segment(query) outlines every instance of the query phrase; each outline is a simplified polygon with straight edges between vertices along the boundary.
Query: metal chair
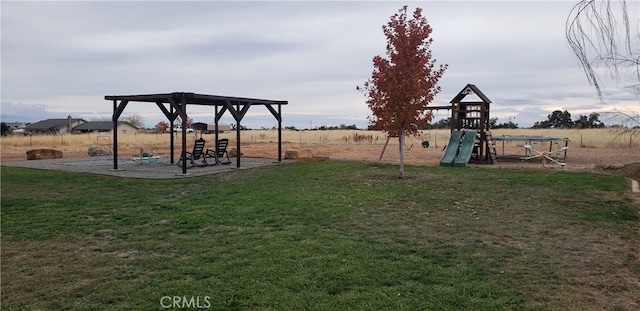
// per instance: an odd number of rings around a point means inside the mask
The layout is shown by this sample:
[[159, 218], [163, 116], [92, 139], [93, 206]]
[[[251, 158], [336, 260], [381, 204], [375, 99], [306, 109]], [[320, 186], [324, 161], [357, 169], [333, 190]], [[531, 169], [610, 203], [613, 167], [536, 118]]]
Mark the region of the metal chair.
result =
[[182, 155], [181, 157], [178, 162], [177, 161], [178, 166], [182, 166], [181, 161], [190, 161], [191, 167], [196, 166], [202, 167], [208, 165], [206, 159], [204, 152], [203, 152], [205, 144], [205, 140], [202, 138], [200, 138], [195, 141], [194, 147], [192, 152], [186, 152], [184, 158]]
[[[216, 144], [216, 148], [215, 150], [207, 149], [205, 153], [205, 157], [208, 158], [214, 158], [215, 160], [213, 164], [210, 165], [223, 164], [230, 164], [231, 162], [229, 155], [227, 151], [227, 147], [229, 142], [228, 139], [224, 138], [223, 139], [219, 139]], [[226, 156], [226, 162], [222, 162], [221, 159]]]

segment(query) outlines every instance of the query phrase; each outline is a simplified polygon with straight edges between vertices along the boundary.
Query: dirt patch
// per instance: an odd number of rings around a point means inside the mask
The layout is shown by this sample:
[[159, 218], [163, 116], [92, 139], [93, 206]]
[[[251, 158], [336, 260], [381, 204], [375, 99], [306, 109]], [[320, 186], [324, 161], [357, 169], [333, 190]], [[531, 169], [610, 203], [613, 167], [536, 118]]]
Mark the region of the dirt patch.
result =
[[[524, 156], [524, 147], [514, 144], [498, 151], [498, 163], [494, 165], [483, 165], [483, 166], [499, 168], [506, 167], [553, 170], [585, 171], [616, 175], [632, 178], [640, 178], [639, 166], [640, 168], [640, 149], [596, 148], [570, 148], [564, 161], [568, 165], [561, 167], [553, 163], [543, 164], [541, 160], [521, 161], [520, 157]], [[290, 149], [298, 151], [300, 160], [308, 159], [315, 160], [330, 158], [334, 159], [373, 162], [398, 163], [399, 155], [398, 145], [389, 145], [380, 159], [384, 145], [380, 144], [298, 144], [287, 142], [283, 144], [283, 152]], [[416, 165], [429, 165], [434, 166], [439, 165], [440, 160], [444, 154], [444, 146], [424, 148], [415, 144], [405, 150], [405, 164]], [[253, 143], [242, 146], [242, 153], [248, 156], [277, 157], [277, 146], [273, 143]]]
[[[592, 148], [570, 147], [565, 161], [568, 165], [561, 167], [552, 163], [543, 164], [541, 160], [522, 161], [518, 158], [524, 155], [524, 148], [516, 143], [498, 147], [498, 163], [494, 165], [483, 165], [487, 167], [504, 168], [519, 168], [553, 170], [584, 171], [615, 175], [640, 180], [640, 148]], [[384, 147], [382, 143], [304, 143], [283, 142], [282, 150], [283, 154], [288, 150], [294, 150], [298, 152], [300, 161], [316, 161], [330, 159], [371, 162], [398, 163], [399, 153], [397, 142], [392, 141], [387, 147], [382, 157], [381, 156]], [[437, 166], [444, 153], [444, 145], [422, 148], [419, 142], [407, 143], [405, 150], [405, 164], [412, 165], [422, 165]], [[257, 142], [255, 143], [243, 143], [241, 147], [243, 155], [249, 157], [258, 157], [277, 158], [277, 142]], [[4, 148], [0, 152], [0, 162], [17, 161], [26, 161], [26, 149], [22, 150], [18, 148]], [[66, 146], [60, 149], [64, 154], [64, 158], [87, 158], [87, 152], [85, 147]], [[126, 157], [139, 155], [139, 147], [119, 147], [119, 154]], [[160, 155], [170, 155], [169, 148], [155, 150]]]
[[627, 177], [636, 180], [640, 180], [640, 162], [638, 163], [633, 163], [620, 166], [612, 165], [608, 165], [601, 168], [603, 172], [605, 172], [609, 174]]

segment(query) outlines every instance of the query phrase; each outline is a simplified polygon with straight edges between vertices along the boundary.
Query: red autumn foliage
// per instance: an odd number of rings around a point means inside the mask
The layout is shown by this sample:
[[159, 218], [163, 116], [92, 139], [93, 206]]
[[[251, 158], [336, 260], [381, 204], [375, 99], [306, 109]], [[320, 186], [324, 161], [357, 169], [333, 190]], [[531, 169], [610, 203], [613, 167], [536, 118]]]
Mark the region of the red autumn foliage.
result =
[[160, 122], [156, 124], [154, 128], [156, 132], [160, 133], [164, 133], [169, 126], [169, 124], [168, 123], [164, 121], [160, 121]]
[[398, 137], [402, 134], [417, 134], [418, 130], [430, 121], [433, 117], [432, 113], [426, 111], [428, 105], [441, 90], [437, 83], [447, 68], [446, 64], [437, 66], [430, 49], [433, 40], [430, 36], [433, 30], [422, 13], [422, 8], [416, 8], [410, 20], [407, 15], [407, 6], [403, 6], [382, 29], [387, 39], [387, 59], [376, 55], [373, 59], [374, 70], [370, 79], [357, 89], [368, 97], [367, 104], [374, 115], [368, 117], [373, 129], [385, 131], [391, 136]]

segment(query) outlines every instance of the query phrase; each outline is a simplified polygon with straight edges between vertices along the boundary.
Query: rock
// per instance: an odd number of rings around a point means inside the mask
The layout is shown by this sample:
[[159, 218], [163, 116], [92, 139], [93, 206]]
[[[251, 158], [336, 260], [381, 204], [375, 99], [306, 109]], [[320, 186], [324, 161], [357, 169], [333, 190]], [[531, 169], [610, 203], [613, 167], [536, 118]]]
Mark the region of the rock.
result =
[[88, 148], [88, 156], [97, 156], [112, 155], [112, 153], [111, 149], [107, 147], [97, 146], [92, 146]]
[[33, 149], [35, 150], [30, 150], [26, 152], [28, 161], [29, 160], [50, 159], [62, 158], [64, 156], [63, 155], [62, 151], [50, 149]]
[[[238, 153], [237, 155], [237, 151], [234, 147], [232, 150], [231, 148], [228, 152], [229, 156], [232, 157], [237, 157]], [[243, 155], [242, 152], [241, 155]]]
[[296, 150], [287, 150], [285, 153], [285, 159], [298, 159], [299, 155], [298, 151]]

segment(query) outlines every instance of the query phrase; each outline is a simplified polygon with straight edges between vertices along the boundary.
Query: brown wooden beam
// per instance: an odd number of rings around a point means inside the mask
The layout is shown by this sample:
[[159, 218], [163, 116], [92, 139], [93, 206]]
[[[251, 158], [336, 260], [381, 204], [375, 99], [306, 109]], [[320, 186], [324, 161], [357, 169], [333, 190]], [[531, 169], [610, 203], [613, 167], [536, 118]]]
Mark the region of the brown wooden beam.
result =
[[182, 116], [186, 114], [183, 113], [183, 107], [187, 105], [186, 104], [185, 102], [184, 104], [185, 98], [182, 98], [182, 102], [178, 103], [172, 98], [168, 98], [168, 103], [176, 110], [175, 114], [178, 115]]
[[[219, 116], [218, 110], [218, 106], [216, 104], [214, 111], [214, 120], [215, 124], [214, 131], [215, 131], [214, 136], [214, 146], [216, 154], [216, 159], [214, 160], [218, 161], [217, 154], [218, 154], [218, 150], [219, 130], [219, 120], [222, 115]], [[223, 109], [225, 109], [224, 106]]]
[[[279, 123], [282, 120], [280, 112], [275, 110], [270, 103], [264, 106], [272, 113], [272, 114], [276, 119]], [[278, 105], [278, 110], [280, 110], [281, 105]]]
[[219, 106], [216, 105], [215, 108], [216, 110], [215, 115], [215, 119], [216, 123], [218, 122], [227, 110], [228, 108], [225, 106], [221, 106], [221, 110], [219, 112], [218, 109]]
[[239, 111], [239, 115], [241, 121], [242, 120], [251, 106], [252, 105], [248, 103], [244, 103], [246, 104], [243, 104], [243, 108]]
[[187, 174], [186, 159], [186, 125], [187, 121], [186, 106], [186, 98], [182, 97], [181, 105], [180, 109], [182, 134], [181, 136], [182, 138], [182, 149], [181, 153], [182, 163], [182, 174]]
[[118, 170], [118, 164], [117, 160], [118, 158], [118, 151], [117, 147], [118, 143], [117, 130], [117, 124], [118, 116], [117, 112], [119, 108], [116, 99], [113, 99], [113, 113], [112, 117], [113, 139], [113, 147], [112, 151], [113, 161], [113, 166], [114, 170]]
[[156, 102], [157, 105], [170, 122], [171, 124], [176, 119], [178, 115], [175, 113], [173, 113], [166, 109], [163, 102], [159, 101]]
[[458, 103], [462, 105], [465, 104], [480, 105], [488, 104], [485, 102], [476, 102], [478, 101], [472, 102], [466, 102], [462, 101]]
[[[282, 105], [278, 104], [278, 108], [277, 115], [276, 119], [278, 120], [278, 161], [281, 162], [282, 160], [282, 125], [281, 110], [281, 106]], [[268, 104], [268, 109], [273, 110], [273, 109], [270, 104], [269, 106]]]
[[237, 123], [242, 119], [236, 108], [235, 109], [230, 101], [225, 101], [225, 105], [222, 107], [226, 107], [227, 109], [231, 114], [234, 119]]
[[236, 167], [240, 169], [241, 163], [241, 146], [240, 142], [241, 138], [241, 134], [240, 130], [241, 128], [241, 124], [239, 120], [237, 120], [236, 125]]
[[425, 110], [449, 110], [453, 109], [453, 106], [427, 106]]
[[114, 108], [114, 112], [113, 115], [116, 119], [117, 120], [121, 115], [123, 111], [126, 107], [128, 103], [128, 100], [122, 100], [118, 106], [117, 101], [113, 101], [117, 104], [116, 105]]

